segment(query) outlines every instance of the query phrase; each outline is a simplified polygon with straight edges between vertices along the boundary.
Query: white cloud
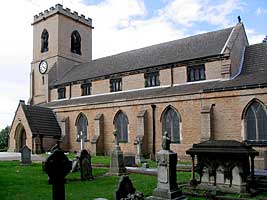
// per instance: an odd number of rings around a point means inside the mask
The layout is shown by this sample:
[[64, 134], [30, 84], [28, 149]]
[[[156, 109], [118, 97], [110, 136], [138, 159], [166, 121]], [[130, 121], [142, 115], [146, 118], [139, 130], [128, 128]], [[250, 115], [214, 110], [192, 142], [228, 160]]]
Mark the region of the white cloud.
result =
[[194, 23], [201, 22], [205, 22], [209, 23], [213, 25], [218, 25], [224, 27], [228, 26], [233, 23], [229, 19], [229, 17], [233, 12], [238, 10], [242, 10], [244, 5], [238, 0], [230, 0], [222, 1], [219, 4], [218, 1], [204, 0], [173, 0], [175, 1], [170, 1], [166, 7], [159, 11], [160, 15], [164, 18], [166, 18], [184, 26], [190, 27], [194, 25]]
[[267, 9], [263, 9], [259, 7], [258, 9], [257, 7], [256, 14], [256, 15], [260, 16], [259, 15], [267, 14]]

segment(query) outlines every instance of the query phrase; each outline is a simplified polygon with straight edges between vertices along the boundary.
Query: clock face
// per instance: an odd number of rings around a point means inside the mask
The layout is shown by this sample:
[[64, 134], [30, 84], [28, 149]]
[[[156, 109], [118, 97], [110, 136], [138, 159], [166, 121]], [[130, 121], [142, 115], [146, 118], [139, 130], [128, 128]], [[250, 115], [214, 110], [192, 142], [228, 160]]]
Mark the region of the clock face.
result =
[[41, 61], [39, 65], [39, 70], [41, 74], [47, 73], [46, 72], [48, 68], [48, 65], [46, 61]]

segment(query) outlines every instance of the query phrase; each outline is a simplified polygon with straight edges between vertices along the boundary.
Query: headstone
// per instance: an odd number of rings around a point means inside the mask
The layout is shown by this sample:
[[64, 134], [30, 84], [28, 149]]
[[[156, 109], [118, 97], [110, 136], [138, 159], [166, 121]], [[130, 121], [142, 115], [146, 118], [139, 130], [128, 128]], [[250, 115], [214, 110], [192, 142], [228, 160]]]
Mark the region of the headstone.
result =
[[148, 197], [149, 200], [175, 200], [186, 199], [182, 194], [181, 190], [178, 186], [176, 180], [176, 170], [177, 158], [177, 154], [171, 151], [170, 148], [171, 139], [169, 137], [167, 132], [165, 132], [162, 138], [162, 150], [158, 152], [156, 156], [158, 172], [157, 177], [157, 188], [153, 191], [152, 196]]
[[122, 175], [117, 188], [114, 194], [114, 200], [144, 200], [144, 195], [142, 193], [138, 192], [136, 192], [136, 190], [133, 185], [130, 179], [127, 175]]
[[142, 168], [149, 168], [149, 163], [146, 162], [142, 164]]
[[69, 161], [67, 157], [61, 149], [57, 149], [53, 151], [53, 153], [46, 159], [45, 164], [45, 171], [48, 175], [49, 179], [49, 183], [52, 184], [52, 199], [55, 200], [65, 200], [65, 187], [64, 187], [66, 175], [70, 172], [72, 164], [71, 161]]
[[80, 164], [79, 158], [80, 160], [80, 156], [77, 152], [75, 156], [75, 157], [72, 161], [72, 167], [71, 172], [75, 172], [79, 170], [80, 170], [80, 166], [79, 162]]
[[80, 166], [81, 180], [89, 180], [94, 179], [92, 173], [91, 157], [89, 153], [85, 150], [85, 149], [81, 151], [80, 158], [79, 157], [80, 162]]
[[134, 144], [136, 145], [136, 151], [135, 160], [135, 164], [138, 165], [142, 164], [145, 160], [143, 157], [142, 152], [142, 146], [143, 136], [139, 136], [141, 135], [137, 136]]
[[117, 136], [116, 130], [112, 132], [115, 138], [115, 145], [111, 155], [111, 160], [109, 174], [112, 175], [122, 175], [127, 173], [127, 171], [124, 164], [123, 153], [120, 148]]
[[27, 148], [29, 147], [25, 145], [21, 148], [20, 153], [21, 151], [21, 164], [24, 165], [28, 165], [32, 163], [31, 158], [31, 149]]

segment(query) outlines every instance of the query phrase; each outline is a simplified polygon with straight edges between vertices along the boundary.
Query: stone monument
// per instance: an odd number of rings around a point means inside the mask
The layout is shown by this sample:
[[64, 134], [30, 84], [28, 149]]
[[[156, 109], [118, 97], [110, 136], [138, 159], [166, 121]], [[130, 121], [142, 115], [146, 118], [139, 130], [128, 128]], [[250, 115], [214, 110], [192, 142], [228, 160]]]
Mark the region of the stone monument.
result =
[[170, 145], [171, 141], [169, 137], [167, 132], [165, 132], [162, 139], [162, 150], [158, 152], [156, 156], [158, 173], [157, 178], [157, 188], [153, 190], [152, 196], [148, 197], [149, 200], [175, 200], [186, 199], [182, 194], [181, 190], [178, 186], [176, 180], [176, 170], [177, 158], [177, 154], [171, 151], [170, 149]]
[[142, 154], [142, 150], [143, 136], [139, 135], [136, 138], [136, 139], [134, 143], [136, 145], [136, 149], [135, 162], [136, 165], [140, 165], [145, 162], [145, 159], [144, 159]]
[[67, 156], [64, 153], [61, 149], [55, 149], [52, 154], [46, 159], [44, 169], [45, 167], [45, 171], [48, 175], [49, 179], [49, 184], [52, 184], [52, 199], [55, 200], [65, 200], [65, 187], [64, 187], [66, 175], [70, 172], [72, 164], [72, 162], [68, 160]]
[[27, 148], [29, 147], [25, 145], [20, 149], [21, 155], [21, 164], [24, 165], [28, 165], [32, 163], [31, 158], [31, 149]]
[[125, 167], [123, 157], [123, 153], [120, 148], [118, 138], [116, 129], [115, 131], [114, 129], [113, 134], [115, 138], [115, 143], [114, 148], [111, 155], [111, 160], [109, 174], [112, 175], [122, 175], [127, 173], [127, 171]]
[[94, 179], [92, 172], [91, 157], [89, 153], [84, 149], [83, 151], [82, 149], [79, 160], [80, 162], [80, 166], [81, 180], [89, 180]]

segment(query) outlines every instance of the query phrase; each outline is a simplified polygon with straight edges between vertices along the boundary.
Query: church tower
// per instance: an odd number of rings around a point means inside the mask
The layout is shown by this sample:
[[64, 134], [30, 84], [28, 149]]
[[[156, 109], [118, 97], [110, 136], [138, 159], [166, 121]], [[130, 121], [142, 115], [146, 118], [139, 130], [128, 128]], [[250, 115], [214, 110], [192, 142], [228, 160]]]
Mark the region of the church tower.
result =
[[90, 62], [92, 59], [92, 20], [89, 18], [85, 18], [84, 14], [79, 16], [77, 12], [71, 12], [69, 8], [64, 9], [59, 3], [56, 6], [42, 12], [38, 15], [34, 15], [33, 28], [33, 59], [31, 65], [31, 87], [29, 103], [33, 105], [49, 102], [49, 85], [55, 81], [61, 79], [64, 75], [67, 72], [80, 63]]

